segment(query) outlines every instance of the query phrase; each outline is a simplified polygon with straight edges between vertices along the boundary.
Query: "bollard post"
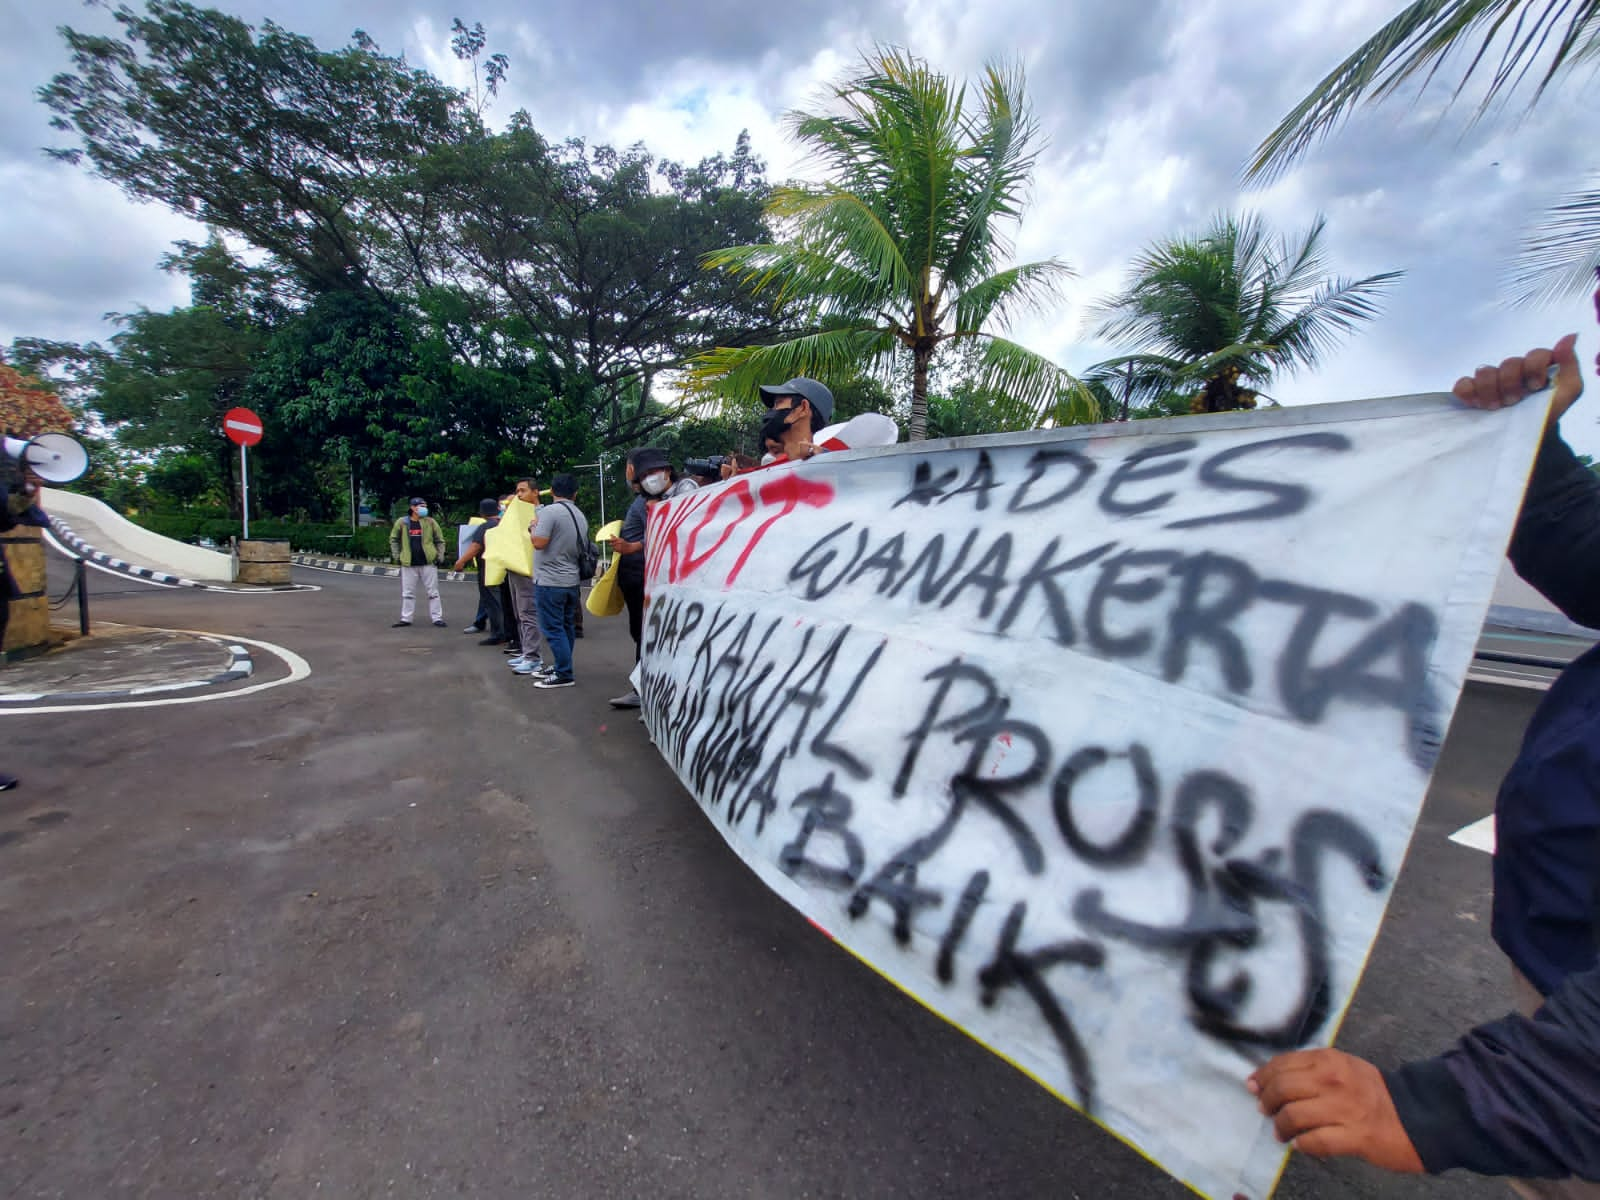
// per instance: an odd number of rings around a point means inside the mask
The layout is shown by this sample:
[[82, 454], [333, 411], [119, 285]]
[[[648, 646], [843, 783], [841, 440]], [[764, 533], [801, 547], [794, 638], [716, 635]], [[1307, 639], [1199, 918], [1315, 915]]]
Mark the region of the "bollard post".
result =
[[75, 585], [78, 597], [80, 632], [81, 636], [88, 636], [90, 631], [90, 622], [86, 581], [87, 577], [85, 559], [79, 556], [75, 561]]

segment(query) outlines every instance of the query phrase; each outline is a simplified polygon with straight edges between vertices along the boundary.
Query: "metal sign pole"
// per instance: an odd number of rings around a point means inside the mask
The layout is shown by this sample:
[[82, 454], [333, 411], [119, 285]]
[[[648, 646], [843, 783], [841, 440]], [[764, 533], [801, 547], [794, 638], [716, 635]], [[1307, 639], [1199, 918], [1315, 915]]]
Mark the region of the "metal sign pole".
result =
[[243, 540], [249, 540], [249, 500], [247, 454], [247, 446], [241, 442], [240, 449], [241, 467], [243, 528]]

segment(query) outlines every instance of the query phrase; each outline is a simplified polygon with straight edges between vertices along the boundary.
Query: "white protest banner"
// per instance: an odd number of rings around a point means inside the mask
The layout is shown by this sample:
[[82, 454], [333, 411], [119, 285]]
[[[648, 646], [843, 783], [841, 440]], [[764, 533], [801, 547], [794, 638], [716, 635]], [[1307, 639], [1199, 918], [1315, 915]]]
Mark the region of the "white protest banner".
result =
[[728, 841], [770, 887], [877, 970], [1206, 1196], [1268, 1195], [1285, 1158], [1243, 1084], [1248, 1072], [1276, 1051], [1331, 1042], [1373, 942], [1480, 630], [1544, 417], [1542, 403], [1482, 414], [1435, 396], [1063, 430], [827, 455], [754, 473], [658, 506], [650, 517], [641, 691], [652, 739]]

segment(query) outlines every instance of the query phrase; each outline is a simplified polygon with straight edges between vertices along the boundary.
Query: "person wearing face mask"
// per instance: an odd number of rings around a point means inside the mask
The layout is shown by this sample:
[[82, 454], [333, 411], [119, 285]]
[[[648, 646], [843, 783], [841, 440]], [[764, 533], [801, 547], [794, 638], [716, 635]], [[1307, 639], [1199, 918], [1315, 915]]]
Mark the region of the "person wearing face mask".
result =
[[815, 454], [814, 434], [831, 422], [834, 405], [831, 391], [817, 380], [798, 377], [781, 384], [760, 386], [759, 392], [769, 411], [760, 431], [762, 447], [773, 455], [801, 461]]
[[[612, 551], [622, 557], [617, 572], [617, 587], [622, 592], [628, 613], [630, 634], [634, 640], [636, 663], [640, 654], [645, 583], [645, 541], [649, 506], [662, 500], [674, 485], [674, 473], [664, 452], [655, 447], [642, 447], [631, 451], [626, 460], [625, 477], [637, 495], [626, 513], [618, 536], [612, 540]], [[612, 707], [620, 709], [635, 709], [641, 706], [641, 698], [631, 688], [628, 692], [609, 701]]]
[[434, 626], [445, 627], [436, 565], [442, 561], [445, 553], [445, 539], [438, 522], [431, 516], [426, 501], [420, 497], [410, 499], [408, 515], [396, 520], [390, 535], [391, 556], [400, 566], [402, 598], [400, 619], [392, 626], [398, 628], [412, 625], [418, 583], [424, 587], [429, 602], [429, 614]]

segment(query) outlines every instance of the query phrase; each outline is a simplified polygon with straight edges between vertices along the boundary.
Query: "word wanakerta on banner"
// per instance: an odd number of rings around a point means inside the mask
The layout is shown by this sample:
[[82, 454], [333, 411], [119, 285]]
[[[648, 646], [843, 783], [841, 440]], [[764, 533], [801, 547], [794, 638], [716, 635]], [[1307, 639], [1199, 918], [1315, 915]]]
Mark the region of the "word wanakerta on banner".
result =
[[768, 885], [864, 961], [1205, 1196], [1268, 1195], [1285, 1159], [1243, 1082], [1273, 1052], [1330, 1043], [1365, 964], [1468, 667], [1545, 416], [1541, 404], [1478, 414], [1437, 396], [1052, 431], [836, 454], [753, 473], [658, 505], [650, 517], [641, 690], [652, 739], [729, 843]]

